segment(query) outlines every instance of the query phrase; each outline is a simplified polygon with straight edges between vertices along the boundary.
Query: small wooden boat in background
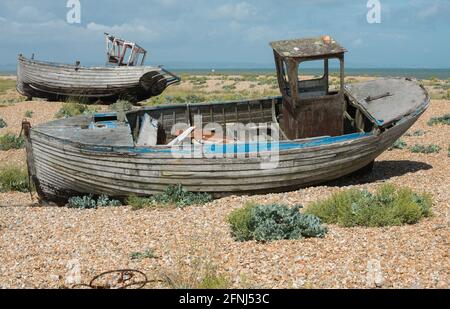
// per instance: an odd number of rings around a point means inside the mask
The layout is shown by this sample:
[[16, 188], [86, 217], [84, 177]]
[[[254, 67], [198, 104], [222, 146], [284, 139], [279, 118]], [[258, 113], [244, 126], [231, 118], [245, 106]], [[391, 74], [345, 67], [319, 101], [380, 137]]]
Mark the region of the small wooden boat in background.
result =
[[122, 98], [134, 102], [145, 100], [151, 97], [160, 95], [167, 87], [180, 81], [180, 78], [159, 66], [144, 66], [147, 51], [135, 43], [126, 41], [105, 33], [107, 45], [107, 61], [109, 65], [104, 67], [82, 67], [79, 62], [73, 65], [39, 61], [25, 58], [22, 54], [18, 57], [17, 80], [17, 90], [29, 99], [34, 97], [45, 98], [52, 101], [63, 101], [71, 97], [92, 102], [99, 101], [110, 103]]
[[[344, 50], [333, 40], [316, 38], [271, 43], [274, 51], [281, 97], [219, 103], [183, 104], [149, 107], [122, 113], [97, 114], [57, 120], [31, 128], [28, 122], [23, 123], [26, 140], [27, 158], [29, 173], [41, 199], [64, 203], [69, 196], [86, 194], [107, 195], [120, 198], [132, 195], [147, 196], [161, 192], [169, 185], [180, 184], [192, 192], [208, 192], [214, 195], [245, 194], [285, 191], [336, 179], [367, 167], [411, 127], [427, 108], [430, 100], [426, 90], [415, 81], [403, 78], [381, 79], [364, 83], [344, 85]], [[242, 124], [258, 136], [267, 135], [269, 142], [263, 143], [258, 140], [240, 139], [239, 134], [213, 139], [211, 134], [236, 122]], [[303, 81], [298, 78], [298, 63], [321, 58], [324, 63], [324, 75], [318, 79]], [[329, 84], [328, 59], [337, 58], [341, 64], [341, 77], [338, 89], [332, 89]], [[205, 126], [196, 124], [196, 118], [200, 117]], [[185, 129], [180, 131], [177, 124], [185, 124]], [[173, 147], [183, 142], [183, 147]], [[268, 124], [274, 130], [266, 130]]]

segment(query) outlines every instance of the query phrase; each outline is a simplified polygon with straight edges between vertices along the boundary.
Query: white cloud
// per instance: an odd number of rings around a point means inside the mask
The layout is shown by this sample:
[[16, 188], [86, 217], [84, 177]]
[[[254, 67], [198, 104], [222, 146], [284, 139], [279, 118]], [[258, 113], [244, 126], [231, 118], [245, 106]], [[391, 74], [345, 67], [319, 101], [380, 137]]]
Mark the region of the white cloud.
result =
[[150, 26], [140, 22], [126, 23], [119, 25], [108, 26], [103, 24], [99, 24], [92, 22], [86, 25], [86, 30], [96, 32], [101, 32], [101, 33], [105, 32], [124, 37], [125, 38], [130, 35], [137, 36], [145, 37], [146, 41], [152, 41], [157, 39], [160, 37], [159, 33]]
[[438, 2], [434, 2], [434, 3], [423, 8], [418, 12], [417, 17], [421, 20], [426, 20], [431, 18], [440, 13], [440, 6]]
[[272, 40], [275, 40], [279, 35], [277, 32], [266, 26], [256, 26], [252, 27], [249, 27], [249, 28], [245, 30], [245, 34], [248, 40], [254, 42], [266, 42], [266, 43]]
[[47, 12], [42, 11], [32, 6], [24, 6], [17, 11], [17, 17], [19, 20], [23, 20], [28, 22], [37, 21], [45, 21], [49, 20], [53, 18], [53, 15]]
[[234, 4], [226, 4], [221, 6], [216, 9], [211, 13], [211, 17], [215, 18], [224, 19], [231, 19], [242, 20], [250, 18], [256, 16], [258, 11], [246, 2], [241, 2]]
[[156, 0], [157, 4], [161, 5], [163, 7], [170, 8], [178, 6], [180, 3], [180, 1], [176, 0]]
[[357, 38], [351, 42], [351, 45], [354, 47], [359, 47], [365, 45], [364, 42], [365, 41], [361, 38]]

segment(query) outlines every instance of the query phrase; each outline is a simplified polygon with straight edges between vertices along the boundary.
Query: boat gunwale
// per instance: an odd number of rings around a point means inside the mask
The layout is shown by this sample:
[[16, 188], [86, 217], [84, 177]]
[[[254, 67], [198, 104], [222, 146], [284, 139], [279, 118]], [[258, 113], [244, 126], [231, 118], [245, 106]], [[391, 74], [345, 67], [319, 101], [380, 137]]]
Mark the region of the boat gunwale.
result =
[[[306, 138], [293, 140], [279, 140], [275, 149], [278, 151], [286, 151], [305, 148], [312, 149], [325, 147], [367, 138], [381, 136], [384, 132], [375, 129], [380, 129], [389, 130], [413, 118], [418, 117], [428, 108], [431, 101], [429, 95], [425, 91], [426, 97], [416, 110], [390, 123], [390, 127], [381, 126], [374, 122], [375, 127], [371, 132], [345, 134], [338, 136], [330, 136]], [[76, 142], [69, 139], [54, 136], [39, 130], [45, 128], [48, 124], [40, 125], [30, 129], [34, 132], [56, 140], [62, 143], [73, 145], [77, 148], [98, 153], [115, 153], [121, 155], [127, 154], [131, 156], [136, 154], [155, 153], [174, 153], [173, 148], [167, 145], [145, 146], [129, 146], [125, 145], [121, 146], [100, 146], [92, 144]], [[211, 154], [248, 153], [257, 153], [261, 154], [268, 153], [272, 153], [275, 151], [259, 151], [258, 145], [262, 143], [241, 143], [237, 142], [232, 144], [209, 144], [207, 148], [215, 147], [223, 149], [226, 147], [233, 147], [233, 151], [237, 147], [243, 147], [251, 149], [251, 145], [256, 145], [257, 151], [234, 151], [230, 152], [221, 150], [223, 151], [206, 152], [206, 154]], [[134, 113], [153, 111], [164, 109], [176, 109], [176, 108], [205, 106], [205, 103], [179, 103], [175, 104], [144, 107], [140, 109], [127, 112], [127, 114]], [[275, 96], [257, 99], [249, 99], [234, 101], [212, 102], [206, 105], [215, 105], [247, 103], [274, 100], [280, 100], [282, 96]], [[191, 145], [189, 153], [199, 149], [204, 153], [204, 145]], [[85, 116], [77, 116], [80, 118], [94, 118], [94, 115], [89, 117]], [[109, 114], [113, 113], [100, 113], [95, 115]], [[282, 144], [286, 149], [279, 149]], [[264, 146], [271, 143], [263, 143]], [[56, 120], [49, 123], [54, 122], [62, 120]], [[52, 124], [47, 127], [52, 128]], [[184, 152], [174, 152], [178, 154]], [[272, 122], [278, 125], [278, 122]], [[63, 126], [68, 128], [71, 126]]]
[[49, 61], [41, 60], [30, 59], [22, 55], [23, 56], [19, 56], [19, 65], [21, 61], [22, 62], [32, 65], [41, 65], [54, 68], [80, 69], [97, 71], [100, 70], [112, 70], [110, 71], [117, 70], [117, 71], [124, 70], [130, 70], [130, 71], [134, 70], [136, 71], [144, 69], [161, 70], [161, 66], [156, 65], [136, 66], [93, 66], [89, 67], [80, 65], [78, 66], [71, 64], [53, 62]]

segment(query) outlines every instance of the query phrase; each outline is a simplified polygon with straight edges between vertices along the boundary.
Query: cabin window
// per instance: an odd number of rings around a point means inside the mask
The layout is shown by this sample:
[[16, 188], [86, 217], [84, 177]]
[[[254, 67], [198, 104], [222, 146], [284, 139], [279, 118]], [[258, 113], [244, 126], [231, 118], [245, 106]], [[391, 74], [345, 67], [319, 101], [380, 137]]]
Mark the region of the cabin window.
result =
[[335, 94], [339, 92], [341, 88], [340, 65], [340, 60], [336, 58], [332, 58], [328, 60], [328, 66], [329, 70], [328, 75], [329, 75], [328, 80], [328, 94]]
[[298, 68], [298, 89], [300, 98], [306, 99], [330, 95], [338, 93], [340, 88], [340, 64], [339, 59], [325, 59], [321, 60], [316, 60], [300, 62]]
[[123, 56], [123, 65], [131, 65], [133, 64], [129, 63], [130, 57], [132, 53], [131, 49], [129, 48], [125, 48], [125, 50]]

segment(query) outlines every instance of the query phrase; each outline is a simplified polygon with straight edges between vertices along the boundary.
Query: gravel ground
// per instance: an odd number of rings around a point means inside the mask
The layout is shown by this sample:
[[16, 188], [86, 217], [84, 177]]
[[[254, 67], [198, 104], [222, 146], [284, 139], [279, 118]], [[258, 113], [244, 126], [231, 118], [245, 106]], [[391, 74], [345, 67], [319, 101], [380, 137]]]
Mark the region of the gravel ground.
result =
[[[135, 211], [128, 207], [86, 210], [37, 206], [27, 193], [0, 193], [0, 288], [56, 288], [65, 286], [66, 275], [75, 261], [79, 264], [82, 282], [87, 282], [96, 274], [113, 269], [133, 268], [141, 270], [150, 277], [158, 276], [162, 273], [195, 274], [198, 268], [192, 260], [197, 257], [205, 264], [212, 264], [222, 273], [229, 277], [233, 287], [302, 288], [449, 288], [448, 222], [450, 182], [447, 150], [450, 134], [450, 126], [426, 126], [428, 118], [450, 112], [450, 101], [432, 101], [430, 109], [410, 131], [425, 130], [425, 136], [403, 138], [409, 145], [437, 143], [443, 150], [438, 154], [412, 154], [406, 149], [386, 152], [378, 158], [373, 173], [362, 178], [345, 178], [328, 184], [287, 193], [256, 196], [235, 196], [216, 200], [206, 205], [179, 209], [154, 209]], [[233, 241], [226, 219], [229, 213], [249, 201], [266, 203], [277, 202], [306, 205], [310, 202], [329, 196], [332, 192], [349, 187], [374, 189], [386, 181], [432, 193], [435, 203], [433, 207], [434, 216], [411, 226], [380, 228], [343, 228], [331, 225], [325, 239], [306, 239], [295, 241], [280, 241], [264, 244], [254, 242], [240, 243]], [[50, 119], [60, 106], [42, 102], [23, 102], [12, 107], [0, 108], [0, 115], [12, 124], [9, 128], [15, 132], [25, 110], [35, 109], [34, 123]], [[23, 151], [0, 152], [0, 162], [23, 161]], [[135, 260], [130, 259], [131, 252], [141, 252], [152, 248], [158, 258]], [[373, 269], [379, 269], [378, 276], [373, 276]]]

